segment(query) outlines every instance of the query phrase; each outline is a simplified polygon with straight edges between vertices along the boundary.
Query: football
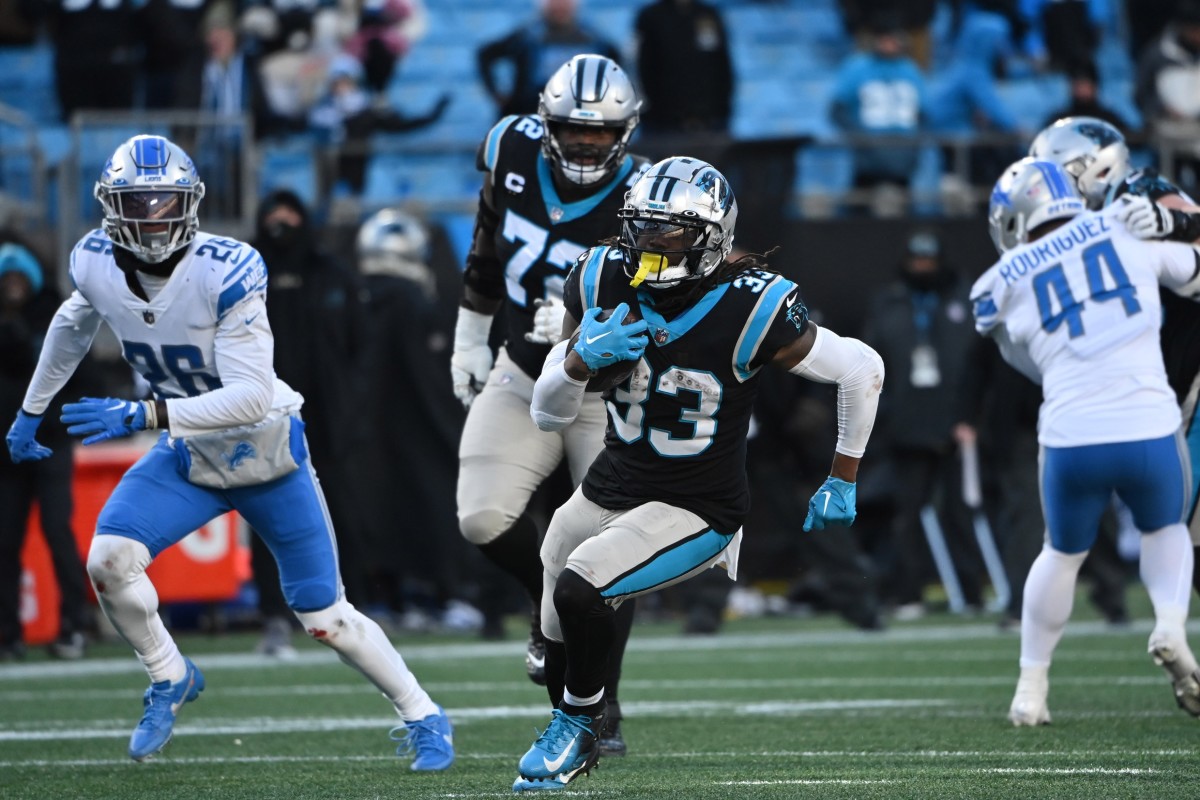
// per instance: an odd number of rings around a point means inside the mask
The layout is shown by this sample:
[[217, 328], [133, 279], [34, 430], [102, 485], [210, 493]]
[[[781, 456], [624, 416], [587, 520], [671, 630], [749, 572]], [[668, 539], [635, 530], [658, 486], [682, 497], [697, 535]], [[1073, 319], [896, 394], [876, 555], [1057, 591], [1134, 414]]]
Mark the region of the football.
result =
[[[622, 360], [600, 369], [589, 380], [585, 389], [588, 392], [604, 392], [624, 382], [630, 376], [637, 364], [637, 360]], [[581, 333], [578, 326], [570, 339], [568, 345], [568, 352], [573, 351]], [[631, 324], [640, 318], [631, 310], [624, 319], [624, 324]], [[604, 309], [595, 318], [600, 321], [608, 319], [612, 313], [612, 309]]]

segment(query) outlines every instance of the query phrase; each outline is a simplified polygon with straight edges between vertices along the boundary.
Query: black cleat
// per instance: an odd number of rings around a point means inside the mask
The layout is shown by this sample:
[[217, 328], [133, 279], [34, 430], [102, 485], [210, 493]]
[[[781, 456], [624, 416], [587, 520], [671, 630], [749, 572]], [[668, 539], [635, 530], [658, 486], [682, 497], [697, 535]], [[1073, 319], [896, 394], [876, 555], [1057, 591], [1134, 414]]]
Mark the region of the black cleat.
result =
[[599, 755], [619, 757], [626, 755], [627, 747], [622, 735], [620, 725], [622, 718], [621, 710], [617, 701], [608, 702], [607, 711], [599, 731], [597, 744]]

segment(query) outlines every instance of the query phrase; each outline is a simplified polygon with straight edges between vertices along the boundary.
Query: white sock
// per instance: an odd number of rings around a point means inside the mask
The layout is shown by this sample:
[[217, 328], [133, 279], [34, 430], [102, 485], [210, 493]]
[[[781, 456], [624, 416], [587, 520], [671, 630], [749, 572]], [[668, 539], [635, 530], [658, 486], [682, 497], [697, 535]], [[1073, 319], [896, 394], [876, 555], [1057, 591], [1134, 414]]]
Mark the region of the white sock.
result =
[[592, 696], [584, 698], [579, 697], [564, 689], [563, 701], [568, 704], [577, 707], [586, 707], [600, 703], [604, 696], [604, 690], [602, 689]]
[[122, 536], [98, 534], [93, 539], [88, 558], [87, 568], [101, 608], [115, 629], [135, 651], [153, 682], [169, 681], [174, 683], [183, 679], [188, 669], [175, 642], [166, 629], [158, 613], [159, 600], [155, 588], [144, 571], [153, 559], [144, 544]]
[[1141, 538], [1140, 575], [1150, 597], [1156, 617], [1156, 630], [1165, 630], [1182, 640], [1192, 588], [1191, 583], [1194, 555], [1189, 534], [1183, 524], [1174, 524], [1152, 532], [1143, 534]]
[[1020, 665], [1023, 669], [1029, 667], [1048, 667], [1072, 611], [1076, 581], [1079, 570], [1087, 555], [1087, 551], [1075, 554], [1063, 553], [1046, 544], [1031, 567], [1025, 583], [1021, 624], [1021, 646]]
[[379, 625], [342, 598], [331, 607], [318, 612], [297, 612], [296, 616], [315, 640], [335, 650], [342, 661], [356, 669], [378, 688], [393, 705], [402, 719], [409, 722], [419, 720], [439, 712], [437, 706], [421, 686]]

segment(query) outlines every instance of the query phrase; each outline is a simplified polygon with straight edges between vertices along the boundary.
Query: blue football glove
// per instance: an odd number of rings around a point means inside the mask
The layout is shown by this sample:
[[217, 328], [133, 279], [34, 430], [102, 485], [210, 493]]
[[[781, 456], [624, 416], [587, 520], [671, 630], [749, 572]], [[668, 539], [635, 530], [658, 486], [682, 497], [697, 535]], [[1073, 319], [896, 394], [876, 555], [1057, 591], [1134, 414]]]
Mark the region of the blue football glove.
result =
[[44, 415], [30, 415], [20, 409], [6, 436], [6, 442], [11, 459], [15, 463], [40, 460], [48, 457], [52, 454], [52, 450], [42, 445], [35, 440], [36, 431]]
[[803, 531], [824, 530], [829, 525], [850, 526], [856, 517], [856, 483], [849, 482], [829, 476], [809, 502], [808, 513], [803, 526]]
[[82, 398], [79, 402], [64, 405], [60, 420], [69, 426], [67, 430], [68, 434], [86, 436], [82, 444], [88, 445], [116, 438], [128, 436], [137, 431], [145, 430], [147, 426], [145, 405], [141, 402], [110, 398]]
[[598, 306], [587, 309], [580, 325], [580, 333], [574, 348], [589, 369], [595, 371], [620, 361], [635, 360], [641, 357], [648, 343], [648, 324], [641, 319], [629, 324], [623, 324], [629, 310], [627, 303], [620, 303], [608, 318], [602, 321], [596, 319], [601, 310]]

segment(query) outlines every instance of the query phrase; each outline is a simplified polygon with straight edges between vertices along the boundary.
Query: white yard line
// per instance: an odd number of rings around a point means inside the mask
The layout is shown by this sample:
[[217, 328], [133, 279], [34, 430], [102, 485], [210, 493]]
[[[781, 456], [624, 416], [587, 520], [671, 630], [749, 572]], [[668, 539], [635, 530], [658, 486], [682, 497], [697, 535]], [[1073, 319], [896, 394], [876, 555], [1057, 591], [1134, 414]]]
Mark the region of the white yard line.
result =
[[[636, 628], [627, 651], [631, 660], [648, 653], [663, 654], [709, 651], [730, 651], [735, 660], [745, 654], [736, 651], [824, 647], [834, 645], [857, 645], [872, 650], [877, 644], [992, 641], [1015, 653], [1017, 640], [1015, 636], [998, 632], [993, 624], [969, 625], [896, 628], [883, 632], [837, 631], [799, 631], [746, 634], [723, 634], [713, 637], [639, 637]], [[0, 665], [0, 682], [6, 681], [135, 673], [142, 669], [132, 654], [128, 657], [99, 659], [88, 658], [77, 662], [48, 662]], [[421, 662], [516, 657], [524, 654], [525, 642], [433, 644], [407, 645], [401, 635], [392, 638], [408, 662]], [[300, 666], [331, 665], [339, 663], [333, 652], [306, 650], [287, 661], [250, 653], [223, 653], [196, 656], [203, 666], [220, 669], [273, 668], [290, 670]], [[1151, 621], [1141, 620], [1115, 631], [1101, 621], [1069, 624], [1064, 649], [1069, 657], [1070, 638], [1085, 636], [1125, 636], [1131, 633], [1149, 633]], [[996, 659], [995, 653], [932, 649], [927, 652], [888, 654], [889, 660], [951, 661]], [[877, 656], [869, 652], [849, 654], [848, 659], [837, 653], [827, 654], [830, 660], [867, 660]], [[1130, 660], [1131, 654], [1097, 654], [1096, 660]], [[808, 651], [805, 660], [822, 660], [826, 655]]]

